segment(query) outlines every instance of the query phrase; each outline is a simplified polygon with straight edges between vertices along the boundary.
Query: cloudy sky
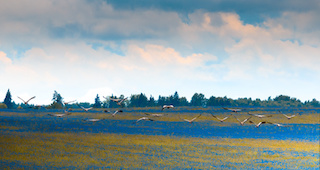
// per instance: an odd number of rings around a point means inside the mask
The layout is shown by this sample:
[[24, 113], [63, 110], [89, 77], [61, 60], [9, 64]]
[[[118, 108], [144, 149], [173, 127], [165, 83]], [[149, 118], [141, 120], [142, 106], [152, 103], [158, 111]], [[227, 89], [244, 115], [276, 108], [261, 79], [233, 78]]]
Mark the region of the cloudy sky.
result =
[[164, 96], [172, 95], [175, 91], [189, 100], [195, 92], [202, 93], [208, 98], [212, 96], [225, 96], [235, 99], [242, 97], [266, 99], [270, 96], [273, 98], [281, 94], [297, 98], [303, 101], [315, 98], [320, 101], [320, 0], [284, 0], [280, 1], [246, 0], [196, 0], [137, 0], [133, 1], [103, 0], [0, 0], [0, 100], [4, 99], [6, 92], [10, 89], [14, 102], [19, 103], [17, 96], [25, 98], [36, 96], [31, 104], [50, 104], [55, 89], [66, 100], [88, 101], [93, 104], [95, 96], [128, 95], [143, 93], [148, 96], [153, 95], [157, 100], [159, 95]]

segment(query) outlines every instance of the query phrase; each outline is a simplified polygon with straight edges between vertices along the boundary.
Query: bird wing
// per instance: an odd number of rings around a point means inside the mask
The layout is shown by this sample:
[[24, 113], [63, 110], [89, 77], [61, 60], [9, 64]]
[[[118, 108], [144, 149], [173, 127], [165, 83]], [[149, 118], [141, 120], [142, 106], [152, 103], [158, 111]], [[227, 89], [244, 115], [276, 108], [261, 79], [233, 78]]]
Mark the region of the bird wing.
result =
[[200, 113], [199, 115], [190, 120], [191, 121], [193, 121], [200, 117], [202, 114]]
[[117, 109], [112, 115], [114, 116], [115, 115], [119, 112], [118, 111]]
[[181, 119], [181, 120], [189, 122], [189, 120], [181, 118], [180, 116], [180, 112], [178, 115], [179, 119]]
[[64, 102], [64, 104], [68, 104], [76, 101], [77, 100], [72, 100], [74, 101]]
[[126, 100], [128, 99], [126, 98], [122, 99], [121, 98], [120, 103], [121, 103]]
[[233, 115], [234, 119], [235, 118], [240, 124], [241, 122], [237, 117]]
[[228, 117], [228, 116], [222, 119], [220, 120], [222, 121], [226, 120]]
[[142, 120], [146, 120], [148, 118], [146, 117], [142, 117], [140, 118], [135, 122], [137, 122]]
[[216, 118], [217, 120], [218, 118], [216, 116], [211, 113], [212, 117]]
[[242, 123], [244, 123], [248, 121], [248, 120], [252, 118], [252, 116], [249, 117], [241, 122]]
[[25, 103], [26, 103], [23, 99], [18, 96], [19, 100], [20, 99]]
[[32, 97], [28, 100], [25, 102], [27, 103], [31, 100], [35, 98], [37, 96], [34, 96]]
[[86, 110], [86, 108], [84, 108], [84, 107], [79, 105], [79, 107], [83, 109], [84, 110]]
[[111, 98], [109, 99], [116, 102], [118, 102], [122, 99], [117, 99]]

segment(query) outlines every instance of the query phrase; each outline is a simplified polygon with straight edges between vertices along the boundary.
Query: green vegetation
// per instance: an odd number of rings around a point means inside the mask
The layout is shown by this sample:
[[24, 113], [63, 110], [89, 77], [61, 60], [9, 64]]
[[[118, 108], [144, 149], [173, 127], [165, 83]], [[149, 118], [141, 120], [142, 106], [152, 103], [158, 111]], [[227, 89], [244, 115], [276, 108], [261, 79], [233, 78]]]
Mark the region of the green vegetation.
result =
[[[119, 99], [123, 99], [125, 98], [124, 94], [119, 97], [113, 95], [105, 97], [105, 101], [101, 101], [98, 94], [95, 99], [93, 104], [86, 102], [79, 104], [85, 107], [104, 108], [118, 108], [127, 107], [131, 108], [138, 107], [157, 107], [169, 104], [172, 104], [176, 107], [182, 106], [201, 107], [241, 107], [320, 107], [320, 102], [315, 99], [308, 101], [302, 102], [298, 99], [294, 98], [284, 95], [279, 95], [273, 99], [270, 97], [266, 100], [261, 100], [258, 98], [254, 100], [250, 98], [241, 98], [235, 99], [227, 98], [227, 96], [222, 97], [218, 97], [212, 96], [207, 99], [202, 93], [195, 93], [192, 97], [190, 102], [184, 97], [180, 97], [177, 91], [173, 95], [167, 96], [159, 96], [157, 101], [153, 96], [147, 97], [144, 93], [136, 94], [132, 94], [128, 99], [123, 102], [121, 106], [118, 105], [109, 98]], [[65, 107], [62, 96], [55, 90], [52, 98], [53, 103], [44, 107], [48, 109], [62, 109]], [[9, 89], [4, 102], [8, 108], [16, 108], [20, 106], [25, 109], [25, 104], [16, 105], [14, 102], [11, 102], [11, 95]], [[77, 102], [73, 104], [67, 104], [66, 106], [70, 108], [78, 108]]]
[[7, 105], [3, 103], [0, 103], [0, 109], [6, 109], [7, 107]]
[[14, 102], [13, 104], [10, 91], [9, 88], [7, 92], [3, 103], [7, 106], [6, 107], [10, 109], [14, 107]]
[[187, 168], [200, 169], [219, 169], [226, 168], [249, 169], [274, 168], [289, 169], [316, 169], [319, 165], [319, 146], [317, 143], [280, 140], [252, 139], [230, 139], [226, 138], [220, 139], [182, 138], [167, 136], [127, 135], [121, 134], [99, 134], [77, 133], [23, 133], [16, 132], [5, 134], [0, 136], [0, 160], [7, 163], [2, 165], [4, 169], [16, 164], [27, 169], [34, 167], [47, 168], [76, 168], [80, 169], [97, 168], [126, 169], [142, 168], [147, 169], [183, 169]]
[[47, 107], [50, 109], [62, 109], [64, 105], [63, 103], [63, 99], [61, 95], [56, 91], [54, 91], [53, 97], [52, 99], [53, 103], [49, 106]]
[[95, 99], [95, 103], [93, 105], [94, 108], [101, 108], [102, 102], [101, 103], [98, 93]]

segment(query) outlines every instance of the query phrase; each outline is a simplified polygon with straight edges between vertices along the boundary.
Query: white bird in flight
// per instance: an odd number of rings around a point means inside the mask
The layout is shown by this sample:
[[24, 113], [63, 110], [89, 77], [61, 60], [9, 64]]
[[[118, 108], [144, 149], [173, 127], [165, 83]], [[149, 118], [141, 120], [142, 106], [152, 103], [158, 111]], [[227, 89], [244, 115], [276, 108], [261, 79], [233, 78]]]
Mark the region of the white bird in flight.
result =
[[224, 122], [227, 118], [228, 120], [229, 116], [227, 116], [223, 118], [222, 119], [217, 117], [211, 113], [212, 116], [217, 119], [221, 122]]
[[144, 113], [147, 115], [153, 117], [161, 117], [165, 115], [163, 114], [156, 114]]
[[68, 111], [71, 111], [71, 109], [67, 109], [69, 110], [64, 110], [64, 113], [56, 113], [48, 114], [48, 115], [57, 117], [61, 117], [66, 116], [71, 114], [72, 113]]
[[255, 124], [256, 129], [257, 128], [262, 124], [268, 123], [266, 121], [258, 122], [260, 123], [256, 124], [252, 121], [249, 121], [249, 123]]
[[81, 119], [84, 121], [91, 122], [95, 122], [100, 121], [105, 119], [90, 118], [87, 119]]
[[247, 118], [242, 121], [240, 121], [237, 117], [233, 115], [235, 118], [240, 124], [240, 125], [244, 125], [244, 123], [248, 121], [248, 120], [252, 118], [252, 116], [251, 116]]
[[297, 115], [291, 115], [291, 116], [284, 114], [280, 111], [278, 112], [282, 113], [287, 119], [290, 119], [296, 116]]
[[190, 119], [184, 119], [180, 117], [180, 114], [178, 114], [179, 118], [184, 121], [191, 123], [192, 123], [203, 114], [201, 112], [200, 114], [192, 119], [188, 120]]
[[290, 119], [296, 116], [297, 115], [293, 115], [289, 116], [285, 114], [282, 114], [288, 119]]
[[127, 100], [127, 97], [123, 99], [117, 99], [111, 98], [109, 99], [113, 101], [116, 102], [117, 105], [121, 105], [123, 101]]
[[78, 104], [77, 105], [85, 111], [87, 112], [93, 108], [93, 107], [86, 108]]
[[113, 117], [119, 112], [124, 112], [121, 110], [116, 110], [112, 115]]
[[267, 123], [275, 125], [279, 127], [289, 127], [289, 125], [285, 125], [277, 123], [267, 122]]
[[241, 112], [242, 110], [243, 109], [239, 109], [225, 108], [225, 107], [222, 109], [228, 110], [234, 112]]
[[145, 120], [153, 121], [155, 120], [148, 118], [150, 117], [142, 117], [138, 119], [135, 123], [136, 123], [140, 121], [144, 120], [147, 121]]
[[29, 101], [35, 98], [36, 96], [31, 97], [31, 98], [26, 101], [21, 98], [18, 96], [18, 98], [22, 100], [25, 105], [27, 105]]
[[264, 115], [256, 114], [252, 114], [248, 112], [249, 115], [255, 116], [259, 118], [272, 117], [272, 115]]
[[163, 111], [165, 109], [175, 108], [174, 107], [173, 105], [163, 105], [162, 110]]
[[64, 105], [75, 102], [77, 100], [72, 100], [74, 101], [63, 102]]

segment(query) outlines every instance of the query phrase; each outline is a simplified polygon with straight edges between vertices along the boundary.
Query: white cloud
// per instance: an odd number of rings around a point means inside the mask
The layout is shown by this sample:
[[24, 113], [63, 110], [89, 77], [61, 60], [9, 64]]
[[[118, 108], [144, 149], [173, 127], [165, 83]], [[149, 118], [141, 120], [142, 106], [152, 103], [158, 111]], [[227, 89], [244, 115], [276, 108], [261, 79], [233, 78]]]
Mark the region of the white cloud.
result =
[[99, 88], [89, 89], [84, 96], [81, 97], [76, 101], [81, 102], [87, 102], [94, 103], [94, 99], [96, 98], [97, 94], [102, 102], [105, 99], [102, 97], [106, 97], [112, 94], [114, 94], [114, 91], [110, 88], [106, 87], [103, 87]]
[[[1, 73], [0, 78], [8, 82], [5, 86], [9, 86], [15, 89], [20, 89], [19, 93], [36, 88], [40, 91], [50, 90], [49, 96], [53, 90], [83, 100], [94, 97], [100, 91], [126, 93], [126, 95], [143, 92], [156, 95], [168, 90], [172, 93], [181, 89], [194, 92], [194, 89], [202, 89], [208, 93], [212, 92], [212, 84], [220, 83], [221, 87], [216, 87], [217, 91], [227, 84], [231, 86], [239, 82], [243, 82], [256, 84], [256, 80], [264, 79], [271, 82], [283, 79], [289, 82], [293, 79], [302, 80], [305, 72], [314, 72], [318, 75], [320, 62], [319, 38], [320, 32], [317, 12], [285, 12], [276, 18], [268, 18], [264, 22], [254, 25], [244, 23], [238, 14], [226, 12], [209, 12], [200, 10], [187, 14], [191, 22], [183, 23], [176, 12], [170, 12], [159, 10], [138, 9], [134, 10], [116, 10], [110, 5], [103, 1], [54, 1], [44, 0], [35, 5], [27, 1], [14, 2], [9, 1], [0, 6], [0, 21], [4, 27], [0, 27], [1, 48], [0, 57]], [[310, 83], [319, 82], [319, 75], [305, 81]], [[13, 55], [13, 51], [19, 51]], [[93, 44], [98, 44], [96, 48]]]
[[7, 65], [8, 65], [12, 64], [12, 60], [11, 59], [7, 57], [6, 53], [5, 53], [1, 51], [0, 52], [0, 64]]

